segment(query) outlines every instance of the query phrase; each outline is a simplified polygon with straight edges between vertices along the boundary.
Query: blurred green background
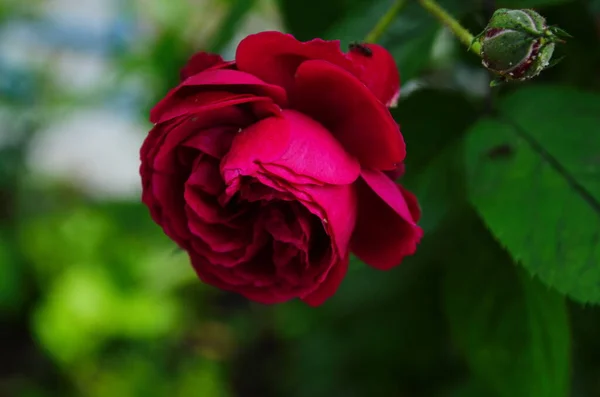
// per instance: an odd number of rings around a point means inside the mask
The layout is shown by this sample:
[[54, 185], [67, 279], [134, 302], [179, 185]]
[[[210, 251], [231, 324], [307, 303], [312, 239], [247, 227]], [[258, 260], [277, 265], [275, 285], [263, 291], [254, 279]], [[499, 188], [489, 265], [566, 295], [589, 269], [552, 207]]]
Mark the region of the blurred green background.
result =
[[[543, 115], [547, 127], [565, 138], [548, 147], [560, 150], [575, 143], [574, 130], [586, 134], [587, 169], [573, 173], [596, 200], [600, 194], [600, 96], [600, 2], [593, 0], [450, 0], [440, 2], [475, 32], [482, 29], [495, 7], [533, 7], [576, 37], [560, 50], [566, 59], [533, 82], [490, 91], [488, 74], [478, 62], [412, 0], [381, 40], [399, 62], [402, 80], [401, 101], [394, 113], [408, 144], [406, 184], [417, 193], [423, 206], [425, 236], [418, 253], [390, 272], [379, 272], [354, 261], [340, 291], [322, 307], [310, 308], [296, 301], [269, 308], [199, 283], [185, 257], [151, 220], [140, 200], [138, 149], [149, 128], [148, 109], [178, 81], [178, 70], [192, 53], [201, 49], [218, 52], [231, 59], [238, 41], [247, 34], [265, 30], [284, 30], [303, 40], [319, 37], [342, 40], [343, 45], [363, 38], [390, 5], [390, 0], [1, 0], [0, 17], [0, 397], [76, 396], [329, 397], [387, 396], [410, 397], [600, 397], [600, 310], [590, 303], [600, 303], [600, 249], [596, 238], [582, 242], [590, 264], [568, 283], [561, 272], [580, 257], [567, 248], [567, 255], [527, 250], [585, 238], [581, 224], [598, 230], [600, 205], [589, 214], [577, 210], [580, 201], [561, 201], [574, 213], [567, 224], [557, 224], [560, 233], [544, 239], [545, 218], [527, 219], [530, 208], [543, 207], [558, 196], [545, 190], [502, 196], [518, 183], [529, 183], [546, 171], [519, 160], [505, 181], [498, 179], [492, 166], [474, 164], [469, 151], [484, 144], [476, 139], [478, 131], [487, 129], [491, 136], [502, 136], [502, 127], [476, 120], [503, 112], [539, 126], [535, 115]], [[488, 147], [490, 159], [513, 156], [500, 140]], [[580, 147], [557, 159], [577, 159]], [[484, 187], [503, 199], [490, 202]], [[483, 170], [483, 177], [464, 170], [462, 159], [467, 158], [467, 171]], [[521, 241], [517, 230], [534, 230]], [[558, 176], [544, 187], [562, 186]], [[559, 121], [547, 117], [562, 114]]]

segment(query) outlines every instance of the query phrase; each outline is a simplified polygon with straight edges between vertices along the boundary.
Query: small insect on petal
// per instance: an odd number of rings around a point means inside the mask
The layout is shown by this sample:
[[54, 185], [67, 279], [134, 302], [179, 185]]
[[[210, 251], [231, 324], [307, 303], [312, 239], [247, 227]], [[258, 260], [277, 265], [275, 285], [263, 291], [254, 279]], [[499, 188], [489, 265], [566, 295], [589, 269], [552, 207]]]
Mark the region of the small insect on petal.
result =
[[352, 51], [359, 53], [362, 55], [367, 57], [371, 57], [373, 54], [372, 55], [372, 50], [365, 45], [365, 44], [357, 42], [352, 42], [349, 46], [349, 50]]

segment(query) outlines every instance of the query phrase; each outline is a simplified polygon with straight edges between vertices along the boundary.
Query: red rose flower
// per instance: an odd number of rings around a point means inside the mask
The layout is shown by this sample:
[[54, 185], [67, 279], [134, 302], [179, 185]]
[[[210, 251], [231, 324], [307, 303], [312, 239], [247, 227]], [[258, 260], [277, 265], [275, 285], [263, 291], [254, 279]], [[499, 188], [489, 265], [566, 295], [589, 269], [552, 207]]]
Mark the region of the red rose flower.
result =
[[389, 269], [414, 252], [422, 233], [417, 223], [420, 213], [416, 198], [385, 175], [401, 168], [406, 153], [401, 133], [386, 106], [395, 102], [399, 89], [399, 75], [391, 55], [382, 47], [372, 44], [351, 47], [349, 54], [341, 52], [338, 41], [313, 40], [304, 43], [280, 32], [264, 32], [246, 37], [238, 46], [234, 62], [224, 62], [218, 55], [197, 53], [181, 71], [181, 83], [153, 108], [149, 119], [155, 124], [141, 148], [142, 198], [153, 218], [176, 243], [188, 252], [194, 269], [204, 282], [263, 303], [275, 303], [299, 298], [311, 305], [320, 305], [336, 291], [347, 270], [350, 251], [375, 269]]

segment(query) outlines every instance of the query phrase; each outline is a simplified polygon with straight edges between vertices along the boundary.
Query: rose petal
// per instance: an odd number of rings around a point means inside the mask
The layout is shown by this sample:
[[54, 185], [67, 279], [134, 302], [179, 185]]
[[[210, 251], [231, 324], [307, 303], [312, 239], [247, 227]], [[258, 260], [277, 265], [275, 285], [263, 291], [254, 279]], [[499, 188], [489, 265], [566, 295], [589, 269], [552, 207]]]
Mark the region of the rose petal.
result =
[[[205, 223], [193, 212], [188, 212], [188, 226], [191, 232], [205, 244], [207, 245], [211, 253], [225, 253], [245, 247], [247, 247], [252, 240], [250, 230], [244, 230], [243, 232], [239, 229], [228, 227], [222, 224]], [[198, 243], [198, 240], [193, 243]], [[232, 259], [235, 256], [231, 255]]]
[[328, 41], [317, 39], [306, 42], [300, 42], [291, 35], [273, 31], [267, 31], [248, 36], [238, 44], [235, 58], [238, 69], [247, 72], [260, 78], [269, 83], [275, 84], [288, 89], [292, 87], [296, 68], [304, 61], [312, 59], [320, 59], [332, 63], [349, 70], [352, 68], [352, 63], [341, 50], [339, 41]]
[[186, 182], [185, 182], [187, 186], [194, 186], [211, 195], [218, 196], [224, 189], [224, 184], [219, 172], [219, 165], [218, 161], [205, 156], [200, 155], [194, 163], [194, 166], [192, 171]]
[[209, 92], [199, 92], [192, 95], [184, 96], [175, 96], [164, 106], [155, 111], [154, 114], [157, 118], [152, 121], [158, 124], [163, 123], [175, 118], [182, 116], [193, 116], [197, 113], [204, 112], [208, 112], [216, 109], [260, 101], [267, 102], [273, 102], [270, 98], [257, 96], [248, 94], [234, 94], [223, 91], [211, 91]]
[[303, 201], [303, 203], [311, 213], [318, 216], [321, 220], [324, 228], [334, 244], [335, 249], [338, 256], [342, 257], [346, 256], [349, 250], [351, 236], [355, 226], [357, 209], [357, 197], [354, 185], [328, 185], [324, 186], [312, 185], [302, 186], [303, 193], [310, 197], [311, 202]]
[[[190, 227], [197, 237], [191, 240], [191, 252], [201, 255], [204, 258], [214, 267], [213, 272], [217, 274], [223, 274], [232, 280], [236, 278], [236, 284], [241, 285], [246, 283], [244, 274], [239, 272], [235, 274], [231, 273], [231, 268], [241, 266], [245, 263], [251, 260], [269, 243], [269, 239], [267, 235], [258, 223], [245, 225], [244, 229], [237, 232], [235, 238], [228, 242], [226, 233], [222, 233], [220, 239], [217, 235], [211, 236], [206, 236], [205, 233], [209, 232], [211, 225], [207, 224], [200, 223], [196, 225], [191, 223], [196, 223], [195, 214], [190, 213]], [[212, 225], [218, 227], [220, 225]]]
[[348, 56], [354, 64], [354, 73], [371, 91], [378, 99], [388, 107], [392, 107], [396, 105], [399, 96], [400, 84], [400, 79], [397, 66], [391, 54], [384, 48], [376, 44], [363, 44], [362, 46], [367, 48], [370, 54], [365, 54], [362, 50], [356, 48], [349, 51]]
[[172, 130], [183, 122], [182, 118], [177, 120], [173, 120], [162, 125], [157, 125], [152, 128], [143, 143], [140, 150], [140, 155], [141, 165], [140, 170], [143, 178], [144, 173], [153, 162], [153, 158], [160, 148], [165, 138]]
[[286, 92], [280, 87], [266, 83], [258, 78], [250, 74], [234, 70], [222, 69], [210, 69], [189, 77], [178, 86], [170, 91], [150, 112], [150, 121], [154, 123], [161, 122], [164, 113], [168, 110], [181, 106], [182, 101], [182, 97], [186, 98], [186, 89], [189, 93], [191, 86], [197, 90], [206, 89], [213, 91], [226, 91], [233, 94], [251, 94], [257, 96], [266, 97], [270, 98], [282, 107], [287, 103]]
[[[275, 280], [269, 276], [265, 277], [260, 275], [262, 261], [260, 257], [254, 262], [248, 264], [247, 272], [245, 275], [240, 273], [238, 268], [224, 268], [211, 265], [207, 260], [200, 255], [191, 256], [193, 266], [201, 280], [208, 284], [215, 286], [224, 290], [235, 292], [240, 294], [251, 300], [264, 304], [273, 304], [285, 302], [298, 297], [302, 292], [296, 288], [275, 284]], [[269, 257], [273, 256], [269, 253]]]
[[[167, 164], [171, 157], [164, 158], [166, 156], [171, 156], [171, 152], [179, 146], [191, 142], [187, 139], [200, 135], [204, 135], [203, 130], [207, 128], [211, 130], [227, 121], [233, 123], [237, 121], [245, 122], [242, 110], [237, 108], [227, 107], [197, 114], [193, 117], [185, 118], [167, 130], [155, 144], [158, 153], [148, 153], [151, 164], [156, 170], [164, 170], [168, 169]], [[210, 142], [216, 146], [213, 148], [206, 148], [209, 153], [218, 150], [219, 146], [229, 145], [229, 135], [225, 132], [216, 138], [223, 140], [220, 142]]]
[[319, 123], [299, 112], [292, 110], [283, 110], [283, 116], [290, 126], [290, 139], [287, 151], [278, 159], [269, 163], [274, 165], [287, 168], [296, 174], [306, 176], [330, 184], [348, 184], [353, 182], [357, 179], [360, 172], [360, 165], [356, 159], [349, 155], [334, 137]]
[[356, 180], [360, 172], [360, 165], [353, 157], [349, 155], [335, 138], [320, 124], [300, 113], [293, 110], [283, 110], [281, 118], [271, 118], [265, 119], [249, 127], [236, 136], [228, 154], [224, 157], [221, 168], [226, 181], [230, 178], [228, 174], [240, 172], [245, 175], [250, 175], [255, 173], [260, 169], [259, 164], [264, 164], [264, 168], [285, 179], [290, 178], [289, 183], [304, 183], [307, 179], [293, 178], [293, 175], [303, 176], [329, 184], [349, 184]]
[[239, 194], [241, 199], [248, 202], [257, 202], [264, 201], [262, 202], [277, 201], [289, 201], [293, 200], [293, 196], [284, 194], [266, 185], [252, 181], [247, 181], [247, 183], [239, 184]]
[[301, 298], [303, 302], [314, 307], [321, 305], [328, 299], [335, 294], [347, 272], [349, 263], [349, 256], [347, 256], [333, 266], [324, 281], [318, 286], [316, 290]]
[[401, 162], [395, 170], [385, 171], [384, 173], [391, 179], [395, 181], [404, 175], [405, 171], [405, 164]]
[[190, 57], [190, 58], [184, 67], [180, 70], [180, 77], [182, 81], [191, 76], [199, 73], [207, 69], [214, 68], [226, 68], [236, 64], [233, 61], [225, 62], [220, 55], [203, 52], [198, 52]]
[[236, 127], [216, 127], [202, 130], [192, 135], [181, 143], [182, 146], [192, 148], [209, 155], [215, 158], [220, 159], [226, 154], [230, 147], [233, 139], [238, 130]]
[[291, 183], [296, 185], [313, 184], [322, 185], [326, 183], [305, 175], [301, 175], [297, 174], [293, 171], [286, 167], [273, 164], [259, 164], [259, 168], [263, 174], [268, 175], [275, 175], [280, 178]]
[[361, 173], [361, 177], [374, 192], [384, 201], [399, 215], [408, 222], [415, 223], [413, 219], [405, 199], [402, 195], [397, 184], [396, 184], [383, 173], [378, 171], [363, 169]]
[[394, 170], [404, 159], [406, 154], [404, 141], [397, 125], [388, 110], [361, 81], [348, 72], [325, 61], [305, 61], [297, 70], [295, 84], [290, 100], [293, 108], [312, 117], [322, 123], [340, 141], [347, 151], [358, 159], [363, 167], [384, 170]]
[[253, 124], [236, 135], [229, 151], [222, 160], [221, 165], [221, 172], [224, 180], [228, 185], [240, 175], [254, 175], [259, 168], [257, 162], [271, 162], [281, 157], [289, 145], [290, 137], [290, 125], [282, 118], [270, 117]]
[[223, 223], [228, 224], [231, 218], [231, 214], [219, 204], [214, 196], [211, 196], [197, 189], [187, 186], [184, 192], [184, 196], [186, 203], [186, 210], [190, 210], [196, 213], [198, 217], [207, 223]]
[[419, 221], [421, 216], [421, 209], [418, 203], [417, 197], [411, 192], [402, 186], [398, 185], [407, 204], [409, 210], [411, 214], [412, 218], [415, 223]]
[[[299, 251], [298, 248], [291, 244], [281, 242], [281, 241], [273, 240], [273, 256], [272, 260], [276, 267], [278, 271], [278, 276], [288, 275], [284, 273], [278, 270], [280, 269], [284, 269], [286, 270], [293, 269], [299, 269], [299, 266], [286, 266], [291, 262], [297, 257]], [[294, 281], [298, 280], [301, 276], [298, 274], [293, 274], [291, 280]]]
[[287, 212], [288, 216], [284, 213], [285, 209], [285, 206], [277, 206], [271, 205], [263, 215], [265, 218], [265, 230], [273, 237], [274, 241], [287, 244], [296, 248], [296, 250], [306, 248], [304, 237], [300, 224], [296, 219], [290, 218], [290, 214], [294, 214], [290, 208]]
[[[154, 205], [160, 206], [160, 215], [159, 224], [167, 235], [182, 247], [187, 247], [187, 241], [189, 238], [189, 231], [187, 227], [187, 221], [184, 210], [185, 204], [183, 197], [183, 180], [174, 176], [169, 174], [153, 173], [152, 178], [150, 194], [155, 202]], [[148, 200], [147, 195], [144, 199]]]
[[358, 198], [358, 215], [351, 245], [352, 251], [362, 260], [369, 265], [382, 270], [387, 270], [399, 264], [405, 256], [413, 254], [422, 235], [422, 230], [416, 223], [415, 211], [416, 205], [416, 200], [413, 195], [404, 196], [401, 189], [385, 175], [378, 171], [364, 170], [361, 174], [362, 178], [357, 184]]
[[140, 150], [140, 174], [142, 182], [142, 201], [148, 208], [152, 219], [159, 225], [163, 225], [163, 213], [162, 206], [154, 196], [153, 179], [154, 172], [153, 159], [160, 148], [160, 141], [164, 140], [164, 136], [173, 128], [178, 125], [178, 122], [173, 122], [160, 127], [154, 127], [145, 140]]

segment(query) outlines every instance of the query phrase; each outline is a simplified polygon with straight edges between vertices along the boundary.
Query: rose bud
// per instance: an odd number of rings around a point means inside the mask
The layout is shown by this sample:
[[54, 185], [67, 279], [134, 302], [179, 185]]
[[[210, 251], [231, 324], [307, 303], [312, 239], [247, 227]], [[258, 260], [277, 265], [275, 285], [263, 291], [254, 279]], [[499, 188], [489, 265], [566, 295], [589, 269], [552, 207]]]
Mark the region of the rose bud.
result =
[[234, 61], [225, 62], [218, 55], [198, 53], [182, 68], [180, 84], [169, 92], [151, 111], [150, 118], [154, 124], [141, 149], [142, 198], [155, 222], [187, 253], [199, 278], [209, 284], [262, 303], [276, 303], [298, 298], [311, 305], [318, 305], [334, 294], [346, 273], [351, 252], [373, 267], [386, 270], [398, 265], [404, 257], [414, 253], [422, 232], [417, 223], [420, 213], [416, 198], [386, 175], [400, 171], [406, 154], [403, 138], [387, 107], [395, 102], [399, 89], [399, 76], [394, 60], [386, 50], [374, 44], [354, 45], [348, 53], [341, 52], [338, 41], [314, 40], [302, 43], [290, 35], [277, 32], [263, 32], [243, 38], [237, 49]]
[[534, 77], [549, 66], [557, 42], [563, 42], [562, 37], [569, 37], [567, 33], [558, 28], [547, 26], [545, 18], [534, 11], [529, 9], [520, 10], [498, 9], [493, 15], [489, 23], [482, 33], [474, 39], [479, 41], [481, 45], [482, 64], [489, 70], [498, 75], [498, 80], [493, 81], [492, 85], [511, 80], [522, 81]]

